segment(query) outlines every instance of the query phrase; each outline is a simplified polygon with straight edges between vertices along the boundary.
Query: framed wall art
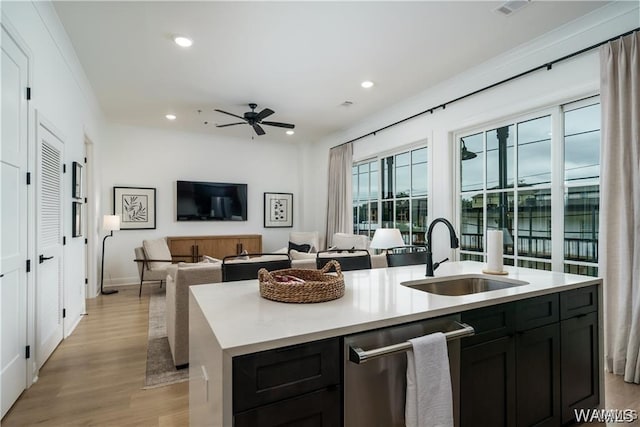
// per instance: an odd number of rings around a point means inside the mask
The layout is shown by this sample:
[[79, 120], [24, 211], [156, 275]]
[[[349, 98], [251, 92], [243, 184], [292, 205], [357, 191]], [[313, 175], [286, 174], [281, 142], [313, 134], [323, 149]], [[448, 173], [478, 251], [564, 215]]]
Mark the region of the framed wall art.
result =
[[72, 227], [72, 237], [82, 237], [82, 203], [74, 201], [72, 204], [72, 218], [73, 222]]
[[156, 229], [156, 203], [155, 199], [156, 193], [156, 188], [128, 187], [114, 187], [114, 214], [121, 216], [121, 230], [134, 229]]
[[293, 193], [270, 193], [264, 192], [264, 228], [293, 227]]
[[79, 163], [74, 161], [72, 164], [72, 198], [77, 199], [82, 199], [82, 165]]

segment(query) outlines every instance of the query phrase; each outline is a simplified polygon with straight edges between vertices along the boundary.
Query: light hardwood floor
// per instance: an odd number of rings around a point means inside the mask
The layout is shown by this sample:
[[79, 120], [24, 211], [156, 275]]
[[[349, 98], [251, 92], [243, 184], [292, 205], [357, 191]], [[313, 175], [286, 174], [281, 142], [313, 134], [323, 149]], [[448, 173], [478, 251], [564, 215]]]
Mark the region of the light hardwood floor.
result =
[[87, 301], [87, 313], [71, 336], [64, 340], [41, 369], [38, 382], [24, 392], [11, 410], [1, 421], [2, 427], [39, 425], [50, 426], [157, 426], [164, 427], [188, 425], [188, 382], [147, 390], [142, 389], [145, 380], [148, 322], [149, 287], [157, 284], [147, 284], [143, 289], [142, 298], [138, 298], [138, 287], [124, 287], [116, 294], [101, 296]]
[[[148, 286], [158, 285], [146, 285], [141, 300], [137, 294], [137, 287], [122, 287], [119, 293], [87, 300], [87, 314], [70, 337], [59, 346], [41, 370], [39, 381], [24, 393], [1, 422], [3, 427], [40, 425], [47, 426], [152, 426], [167, 427], [188, 425], [188, 382], [142, 391], [145, 375], [148, 326]], [[619, 376], [605, 374], [606, 407], [616, 409], [635, 409], [640, 415], [640, 385], [624, 383]], [[630, 425], [640, 425], [639, 420]]]

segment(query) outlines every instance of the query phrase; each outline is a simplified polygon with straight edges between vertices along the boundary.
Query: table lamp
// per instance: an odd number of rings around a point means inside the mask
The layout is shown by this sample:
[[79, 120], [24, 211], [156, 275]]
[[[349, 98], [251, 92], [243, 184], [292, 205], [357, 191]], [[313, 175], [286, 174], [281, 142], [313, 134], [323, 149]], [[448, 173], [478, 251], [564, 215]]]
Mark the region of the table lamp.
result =
[[405, 246], [405, 243], [403, 239], [399, 229], [395, 228], [377, 228], [370, 244], [370, 248], [377, 249], [384, 249], [385, 251], [391, 248], [402, 246]]
[[104, 273], [105, 244], [106, 239], [111, 236], [113, 236], [113, 231], [120, 230], [120, 215], [103, 215], [103, 230], [111, 232], [104, 237], [102, 245], [102, 260], [101, 277], [100, 290], [101, 294], [105, 295], [117, 293], [119, 291], [113, 289], [105, 290], [103, 289]]

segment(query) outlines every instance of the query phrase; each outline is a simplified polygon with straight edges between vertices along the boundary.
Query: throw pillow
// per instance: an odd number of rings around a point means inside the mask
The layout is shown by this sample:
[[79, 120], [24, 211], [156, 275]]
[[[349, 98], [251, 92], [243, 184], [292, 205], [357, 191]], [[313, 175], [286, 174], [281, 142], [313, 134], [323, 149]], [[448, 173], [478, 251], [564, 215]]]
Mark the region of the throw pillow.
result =
[[299, 252], [309, 253], [311, 249], [311, 245], [307, 244], [296, 244], [290, 241], [288, 247], [289, 251], [294, 250], [298, 251]]
[[316, 254], [301, 252], [298, 251], [294, 249], [293, 248], [290, 252], [290, 256], [292, 260], [314, 259], [316, 258]]
[[205, 255], [203, 255], [203, 262], [212, 263], [221, 262], [221, 260], [216, 258]]

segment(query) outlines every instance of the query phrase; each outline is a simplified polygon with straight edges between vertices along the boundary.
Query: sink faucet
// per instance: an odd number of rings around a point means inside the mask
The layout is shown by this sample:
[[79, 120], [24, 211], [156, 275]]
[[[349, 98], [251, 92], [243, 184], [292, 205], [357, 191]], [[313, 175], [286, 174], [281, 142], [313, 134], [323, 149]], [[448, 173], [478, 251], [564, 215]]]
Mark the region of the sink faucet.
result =
[[432, 257], [432, 233], [434, 226], [438, 223], [442, 223], [446, 225], [449, 231], [450, 237], [450, 247], [454, 249], [459, 247], [459, 242], [454, 229], [451, 223], [447, 219], [443, 218], [437, 218], [433, 220], [428, 229], [426, 236], [426, 250], [427, 248], [426, 257], [426, 276], [432, 277], [435, 269], [441, 264], [439, 263], [446, 261], [446, 259], [434, 265]]

